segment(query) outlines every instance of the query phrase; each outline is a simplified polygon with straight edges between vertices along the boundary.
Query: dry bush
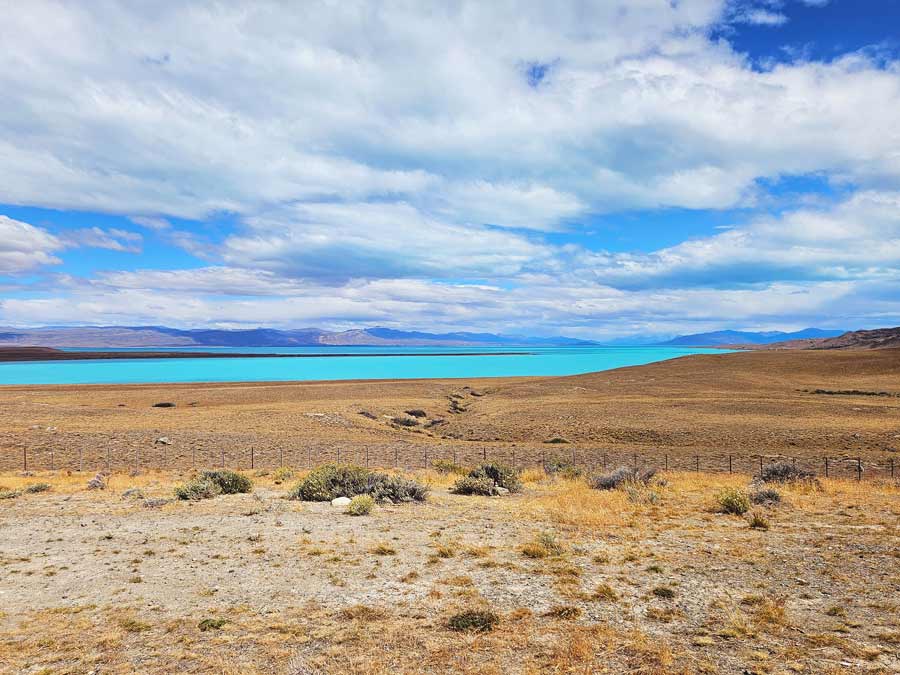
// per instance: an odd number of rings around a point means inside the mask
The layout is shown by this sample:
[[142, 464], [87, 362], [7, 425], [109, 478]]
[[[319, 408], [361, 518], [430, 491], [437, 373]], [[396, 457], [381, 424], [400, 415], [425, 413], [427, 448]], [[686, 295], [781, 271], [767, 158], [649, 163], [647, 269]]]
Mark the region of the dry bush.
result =
[[742, 515], [748, 512], [751, 506], [750, 498], [745, 491], [735, 488], [727, 488], [715, 495], [719, 510], [723, 513], [738, 515]]

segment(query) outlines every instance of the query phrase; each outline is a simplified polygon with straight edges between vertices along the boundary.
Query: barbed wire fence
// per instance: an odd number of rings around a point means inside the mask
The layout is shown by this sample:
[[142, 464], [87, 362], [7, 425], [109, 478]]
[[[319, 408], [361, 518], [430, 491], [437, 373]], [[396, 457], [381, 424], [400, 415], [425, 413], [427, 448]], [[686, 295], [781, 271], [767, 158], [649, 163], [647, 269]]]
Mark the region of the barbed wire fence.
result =
[[664, 471], [756, 474], [775, 462], [787, 462], [823, 477], [861, 480], [897, 478], [900, 467], [892, 454], [799, 455], [731, 453], [710, 449], [622, 449], [575, 446], [504, 446], [467, 443], [459, 445], [434, 445], [399, 442], [379, 444], [314, 443], [250, 443], [240, 446], [216, 447], [214, 443], [181, 443], [165, 438], [143, 443], [129, 439], [73, 448], [53, 443], [28, 443], [0, 448], [0, 469], [10, 471], [138, 472], [148, 470], [183, 470], [213, 468], [227, 468], [245, 470], [266, 470], [280, 467], [311, 468], [327, 463], [350, 463], [371, 468], [414, 470], [433, 467], [436, 460], [469, 467], [484, 462], [501, 462], [519, 469], [551, 463], [567, 464], [589, 474], [603, 473], [623, 466]]

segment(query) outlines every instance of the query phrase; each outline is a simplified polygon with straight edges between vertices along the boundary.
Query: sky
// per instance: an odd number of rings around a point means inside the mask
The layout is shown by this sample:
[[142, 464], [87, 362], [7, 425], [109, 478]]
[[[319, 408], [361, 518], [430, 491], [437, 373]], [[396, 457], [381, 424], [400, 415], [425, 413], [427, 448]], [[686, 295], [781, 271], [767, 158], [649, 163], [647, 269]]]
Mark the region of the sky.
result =
[[373, 325], [438, 332], [464, 330], [606, 339], [635, 335], [666, 336], [720, 329], [793, 330], [810, 326], [850, 329], [900, 325], [900, 14], [900, 0], [596, 0], [592, 2], [232, 2], [0, 1], [0, 325], [141, 325], [349, 329]]

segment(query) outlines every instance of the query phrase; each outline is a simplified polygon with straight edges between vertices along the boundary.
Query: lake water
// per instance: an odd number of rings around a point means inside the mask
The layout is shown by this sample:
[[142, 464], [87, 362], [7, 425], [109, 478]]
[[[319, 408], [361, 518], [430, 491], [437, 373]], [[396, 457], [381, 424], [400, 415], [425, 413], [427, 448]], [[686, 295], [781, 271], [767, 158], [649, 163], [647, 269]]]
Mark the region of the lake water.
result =
[[[697, 353], [723, 353], [722, 349], [643, 347], [461, 348], [405, 347], [197, 348], [193, 351], [232, 353], [317, 354], [361, 354], [365, 356], [317, 358], [137, 359], [7, 363], [0, 363], [0, 384], [68, 384], [334, 380], [365, 379], [461, 378], [570, 375], [645, 364]], [[192, 351], [192, 348], [170, 348], [153, 351]], [[389, 353], [418, 354], [414, 356], [376, 356]], [[459, 354], [464, 356], [439, 356], [437, 352]], [[96, 351], [130, 351], [126, 349], [97, 349]]]

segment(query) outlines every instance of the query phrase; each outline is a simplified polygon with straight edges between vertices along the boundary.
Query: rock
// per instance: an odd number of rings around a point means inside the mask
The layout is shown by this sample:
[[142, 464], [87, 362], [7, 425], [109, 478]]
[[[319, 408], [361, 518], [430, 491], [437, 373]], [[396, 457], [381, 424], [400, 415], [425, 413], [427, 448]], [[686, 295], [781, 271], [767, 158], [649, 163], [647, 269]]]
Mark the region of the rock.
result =
[[510, 491], [506, 488], [497, 486], [495, 489], [497, 494], [500, 496], [508, 495]]
[[348, 506], [351, 502], [351, 499], [347, 497], [339, 497], [332, 500], [331, 502], [331, 506], [342, 507]]
[[152, 407], [157, 408], [173, 408], [177, 406], [174, 402], [159, 402], [157, 403], [152, 404]]
[[122, 494], [122, 499], [144, 499], [144, 494], [140, 489], [136, 488], [132, 488], [125, 490]]
[[164, 436], [156, 439], [155, 442], [156, 444], [171, 445], [172, 445], [172, 442], [168, 437]]

